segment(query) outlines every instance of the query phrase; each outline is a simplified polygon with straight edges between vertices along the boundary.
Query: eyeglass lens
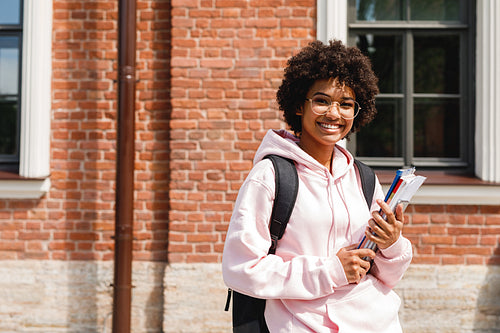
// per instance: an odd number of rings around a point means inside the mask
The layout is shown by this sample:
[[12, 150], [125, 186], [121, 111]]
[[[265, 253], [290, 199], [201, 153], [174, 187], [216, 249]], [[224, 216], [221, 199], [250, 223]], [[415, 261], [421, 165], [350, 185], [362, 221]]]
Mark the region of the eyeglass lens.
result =
[[311, 103], [312, 111], [319, 115], [324, 115], [331, 111], [335, 107], [336, 109], [344, 119], [353, 119], [357, 114], [359, 110], [359, 106], [357, 102], [352, 100], [346, 100], [339, 102], [335, 101], [331, 101], [323, 97], [318, 96], [311, 99], [309, 99]]

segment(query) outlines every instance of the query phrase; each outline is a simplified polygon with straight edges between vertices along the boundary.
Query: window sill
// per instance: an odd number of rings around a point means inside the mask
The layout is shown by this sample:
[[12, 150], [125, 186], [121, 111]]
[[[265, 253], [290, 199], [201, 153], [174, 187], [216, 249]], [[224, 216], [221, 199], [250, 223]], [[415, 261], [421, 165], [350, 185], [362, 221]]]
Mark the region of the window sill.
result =
[[17, 174], [1, 171], [0, 172], [0, 199], [38, 199], [44, 196], [49, 190], [51, 185], [50, 178], [26, 178], [22, 177]]
[[[411, 202], [414, 204], [427, 204], [440, 205], [444, 204], [455, 205], [500, 205], [500, 183], [485, 182], [473, 176], [456, 173], [448, 173], [440, 171], [426, 171], [418, 172], [416, 173], [428, 178], [414, 196]], [[387, 191], [394, 176], [394, 172], [383, 170], [376, 170], [376, 173], [382, 185], [384, 192]]]

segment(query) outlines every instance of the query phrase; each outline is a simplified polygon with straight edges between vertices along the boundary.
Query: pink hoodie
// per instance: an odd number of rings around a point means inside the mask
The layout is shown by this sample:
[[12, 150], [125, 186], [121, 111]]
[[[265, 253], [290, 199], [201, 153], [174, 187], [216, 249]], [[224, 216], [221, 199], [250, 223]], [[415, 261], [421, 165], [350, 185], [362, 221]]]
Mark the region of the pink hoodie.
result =
[[[391, 247], [378, 252], [369, 274], [358, 284], [349, 284], [340, 261], [336, 255], [340, 249], [360, 241], [371, 216], [362, 192], [361, 185], [351, 154], [343, 148], [336, 146], [332, 166], [332, 173], [297, 146], [297, 138], [285, 131], [268, 131], [256, 154], [253, 168], [240, 189], [226, 237], [222, 263], [224, 282], [233, 290], [256, 297], [267, 299], [265, 315], [267, 324], [271, 332], [401, 332], [398, 316], [400, 299], [391, 289], [397, 284], [408, 267], [412, 258], [412, 250], [410, 242], [402, 236]], [[295, 160], [299, 178], [299, 190], [296, 203], [284, 235], [278, 244], [276, 255], [267, 255], [270, 246], [269, 223], [274, 197], [275, 183], [274, 171], [271, 161], [262, 158], [269, 154], [276, 154]], [[371, 210], [379, 210], [375, 199], [384, 197], [378, 179]]]

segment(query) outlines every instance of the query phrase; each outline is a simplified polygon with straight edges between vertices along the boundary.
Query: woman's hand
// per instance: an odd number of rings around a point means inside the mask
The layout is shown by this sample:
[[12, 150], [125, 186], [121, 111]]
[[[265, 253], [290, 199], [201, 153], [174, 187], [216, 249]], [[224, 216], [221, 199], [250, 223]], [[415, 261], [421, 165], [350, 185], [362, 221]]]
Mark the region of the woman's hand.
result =
[[377, 202], [386, 216], [386, 220], [384, 220], [377, 210], [372, 213], [373, 218], [368, 221], [369, 227], [365, 232], [367, 238], [377, 244], [380, 249], [385, 249], [389, 247], [399, 239], [404, 223], [403, 207], [401, 203], [397, 206], [395, 214], [393, 213], [388, 204], [381, 200], [377, 200]]
[[370, 268], [370, 262], [362, 259], [368, 257], [372, 259], [375, 257], [375, 253], [373, 250], [364, 248], [365, 249], [356, 249], [358, 244], [354, 244], [350, 246], [340, 249], [337, 256], [341, 262], [346, 276], [349, 283], [359, 283], [366, 274]]

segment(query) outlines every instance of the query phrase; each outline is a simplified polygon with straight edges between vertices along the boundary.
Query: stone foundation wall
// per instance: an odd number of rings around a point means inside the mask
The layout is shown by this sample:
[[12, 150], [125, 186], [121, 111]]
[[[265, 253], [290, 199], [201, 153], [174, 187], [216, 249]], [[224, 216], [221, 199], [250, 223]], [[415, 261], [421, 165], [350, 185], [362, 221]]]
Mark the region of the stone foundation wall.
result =
[[[35, 332], [39, 333], [68, 332], [111, 332], [113, 262], [65, 261], [29, 261], [1, 261], [0, 266], [0, 332]], [[405, 333], [448, 332], [500, 332], [500, 266], [424, 265], [412, 265], [396, 289], [402, 300], [400, 316]], [[186, 333], [197, 332], [231, 332], [231, 313], [223, 311], [227, 290], [223, 283], [219, 264], [171, 264], [152, 262], [133, 262], [133, 278], [131, 331], [135, 333], [158, 332]]]
[[[435, 333], [500, 332], [500, 267], [476, 265], [472, 266], [458, 265], [443, 266], [439, 265], [411, 265], [404, 278], [395, 289], [402, 299], [400, 317], [405, 333]], [[219, 264], [176, 264], [166, 268], [165, 281], [165, 314], [163, 322], [165, 332], [230, 332], [231, 313], [222, 311], [225, 304], [227, 290], [223, 283]]]
[[[29, 332], [44, 333], [67, 332], [111, 332], [113, 292], [111, 285], [113, 281], [113, 262], [71, 261], [55, 261], [15, 260], [15, 261], [0, 261], [0, 332]], [[163, 277], [165, 269], [165, 263], [137, 262], [133, 264], [132, 315], [131, 324], [133, 333], [152, 332], [161, 332], [163, 316]]]
[[402, 299], [402, 305], [400, 309], [400, 317], [405, 333], [432, 333], [437, 332], [441, 333], [492, 332], [500, 332], [500, 266], [470, 266], [452, 265], [448, 266], [428, 265], [411, 265], [404, 278], [397, 286], [396, 291]]

